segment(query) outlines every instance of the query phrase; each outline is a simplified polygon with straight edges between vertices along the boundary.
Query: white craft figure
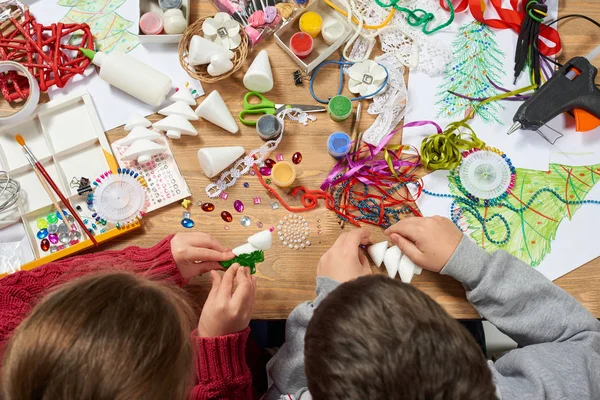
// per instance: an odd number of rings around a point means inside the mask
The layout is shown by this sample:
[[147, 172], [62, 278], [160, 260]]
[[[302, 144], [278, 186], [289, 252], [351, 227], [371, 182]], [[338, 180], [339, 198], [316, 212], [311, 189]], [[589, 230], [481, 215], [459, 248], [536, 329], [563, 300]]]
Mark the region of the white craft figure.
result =
[[224, 101], [218, 91], [213, 90], [206, 98], [196, 109], [195, 111], [198, 116], [232, 133], [237, 133], [239, 129], [236, 122]]
[[172, 114], [161, 120], [154, 123], [153, 126], [156, 129], [166, 132], [166, 136], [173, 139], [179, 139], [183, 133], [183, 135], [197, 136], [198, 132], [188, 120], [180, 115], [176, 114]]
[[257, 55], [248, 69], [243, 79], [244, 86], [249, 90], [264, 93], [270, 91], [274, 85], [272, 72], [267, 50], [261, 50]]
[[272, 244], [272, 234], [269, 230], [265, 230], [253, 235], [248, 238], [248, 242], [244, 244], [233, 249], [232, 252], [237, 256], [244, 254], [249, 254], [255, 251], [266, 251], [270, 249]]
[[240, 146], [231, 146], [227, 147], [221, 147], [203, 148], [198, 151], [198, 159], [201, 167], [204, 173], [208, 178], [212, 178], [224, 170], [233, 163], [245, 153], [245, 149]]
[[181, 101], [191, 106], [195, 106], [196, 105], [196, 101], [188, 87], [180, 87], [174, 94], [169, 97], [169, 100], [173, 102]]
[[194, 34], [191, 40], [188, 51], [188, 61], [192, 66], [208, 64], [211, 62], [211, 58], [216, 54], [222, 54], [230, 60], [235, 56], [233, 52], [209, 40]]
[[381, 266], [382, 261], [385, 266], [389, 276], [392, 280], [398, 273], [403, 283], [410, 283], [414, 275], [420, 275], [422, 271], [422, 268], [416, 265], [407, 255], [402, 253], [400, 249], [396, 246], [394, 246], [387, 248], [388, 243], [385, 241], [370, 246], [367, 251], [369, 255], [377, 267]]
[[167, 148], [152, 141], [145, 139], [140, 139], [132, 143], [122, 157], [123, 160], [135, 160], [141, 164], [150, 161], [152, 156], [163, 153], [168, 150]]
[[182, 101], [176, 101], [176, 102], [158, 111], [159, 114], [166, 116], [173, 115], [173, 114], [181, 116], [188, 120], [198, 120], [199, 118], [198, 116], [190, 106], [190, 105]]
[[148, 119], [138, 114], [133, 114], [129, 119], [125, 125], [124, 128], [126, 131], [130, 131], [134, 128], [138, 126], [144, 127], [146, 128], [151, 126], [152, 124]]
[[227, 56], [223, 54], [216, 54], [211, 57], [211, 63], [208, 65], [207, 70], [208, 74], [212, 76], [218, 76], [226, 73], [233, 69], [233, 64], [231, 60]]
[[369, 255], [377, 267], [380, 267], [383, 262], [386, 251], [388, 247], [388, 241], [383, 241], [385, 242], [380, 242], [376, 244], [371, 245], [367, 250]]
[[138, 140], [142, 140], [143, 139], [153, 141], [160, 139], [161, 135], [157, 132], [151, 129], [148, 129], [142, 126], [135, 126], [130, 132], [127, 136], [119, 140], [115, 141], [115, 144], [122, 147], [125, 146], [129, 146]]
[[394, 278], [398, 272], [399, 263], [401, 258], [402, 254], [400, 250], [397, 246], [393, 246], [386, 250], [384, 257], [383, 263], [385, 266], [387, 271], [390, 278]]

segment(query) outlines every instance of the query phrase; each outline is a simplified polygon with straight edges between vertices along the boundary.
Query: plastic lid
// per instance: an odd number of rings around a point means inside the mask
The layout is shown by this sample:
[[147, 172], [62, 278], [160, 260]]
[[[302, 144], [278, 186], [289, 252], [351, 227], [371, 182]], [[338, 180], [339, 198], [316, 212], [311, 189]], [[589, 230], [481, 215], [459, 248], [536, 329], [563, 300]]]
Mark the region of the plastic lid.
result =
[[351, 100], [347, 97], [343, 95], [338, 95], [331, 98], [328, 104], [328, 110], [332, 117], [339, 119], [345, 119], [351, 114], [352, 110], [352, 105]]
[[350, 149], [351, 139], [346, 133], [342, 132], [335, 132], [330, 135], [327, 143], [328, 147], [328, 151], [331, 156], [335, 158], [340, 158], [344, 156], [348, 153]]
[[152, 12], [147, 12], [141, 16], [139, 23], [140, 27], [143, 33], [147, 35], [157, 35], [161, 33], [163, 29], [163, 20], [161, 16], [156, 13]]

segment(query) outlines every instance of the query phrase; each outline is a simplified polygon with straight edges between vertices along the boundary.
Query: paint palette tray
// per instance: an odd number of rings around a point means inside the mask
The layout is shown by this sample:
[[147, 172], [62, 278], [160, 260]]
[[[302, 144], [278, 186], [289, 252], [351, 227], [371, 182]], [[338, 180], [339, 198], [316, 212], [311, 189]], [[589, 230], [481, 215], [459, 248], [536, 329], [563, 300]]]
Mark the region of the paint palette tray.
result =
[[[346, 19], [322, 1], [315, 1], [307, 7], [292, 20], [288, 22], [275, 32], [274, 37], [277, 43], [300, 67], [304, 74], [308, 74], [337, 50], [348, 40], [352, 33], [353, 26], [348, 23]], [[330, 45], [326, 43], [320, 35], [313, 39], [313, 50], [306, 58], [302, 59], [298, 58], [289, 47], [290, 39], [295, 33], [300, 32], [299, 23], [299, 19], [302, 14], [312, 11], [322, 16], [324, 22], [327, 19], [335, 19], [342, 23], [345, 29], [345, 33], [336, 41]]]
[[[125, 233], [132, 228], [117, 229], [112, 225], [91, 227], [97, 224], [88, 206], [87, 193], [78, 195], [78, 185], [73, 185], [73, 180], [79, 181], [83, 177], [93, 180], [110, 170], [116, 171], [118, 167], [99, 120], [91, 99], [88, 94], [62, 98], [39, 106], [34, 114], [24, 121], [13, 125], [0, 127], [0, 169], [8, 172], [11, 178], [18, 182], [21, 188], [20, 198], [12, 208], [0, 214], [0, 243], [4, 242], [3, 230], [11, 225], [21, 224], [31, 250], [29, 259], [22, 269], [30, 269], [42, 264], [58, 259], [93, 246], [92, 242], [76, 223], [78, 234], [73, 234], [80, 239], [59, 248], [61, 242], [53, 249], [42, 249], [41, 240], [46, 238], [48, 232], [40, 234], [45, 224], [60, 225], [61, 219], [54, 223], [56, 212], [53, 204], [26, 158], [23, 149], [15, 140], [16, 134], [21, 134], [34, 155], [42, 164], [74, 209], [79, 206], [79, 216], [88, 222], [86, 226], [94, 231], [96, 240], [100, 242]], [[58, 201], [59, 206], [65, 210], [65, 206]]]

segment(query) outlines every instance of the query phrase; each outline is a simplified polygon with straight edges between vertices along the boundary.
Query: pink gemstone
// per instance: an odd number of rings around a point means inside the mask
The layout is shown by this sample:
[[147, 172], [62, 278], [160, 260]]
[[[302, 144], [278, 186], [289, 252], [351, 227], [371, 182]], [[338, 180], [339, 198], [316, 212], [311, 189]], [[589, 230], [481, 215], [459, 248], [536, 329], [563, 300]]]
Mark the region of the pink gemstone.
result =
[[48, 235], [48, 240], [49, 238], [50, 243], [55, 244], [57, 244], [59, 242], [58, 235], [54, 233]]
[[249, 173], [251, 176], [255, 176], [255, 172], [254, 169], [251, 169]]
[[218, 196], [222, 199], [225, 200], [227, 200], [228, 196], [229, 195], [225, 192], [220, 192], [222, 193]]
[[279, 161], [283, 161], [284, 159], [284, 157], [282, 153], [278, 153], [276, 156], [276, 160]]
[[70, 245], [74, 245], [79, 243], [79, 240], [78, 240], [74, 239], [76, 240], [71, 240], [70, 243]]
[[273, 232], [275, 229], [274, 225], [273, 227], [272, 225], [269, 229], [270, 232]]
[[255, 205], [260, 204], [261, 204], [261, 198], [259, 197], [254, 197], [253, 201]]
[[271, 169], [267, 167], [261, 167], [259, 170], [260, 174], [264, 176], [270, 176], [271, 174]]
[[244, 208], [244, 204], [239, 200], [235, 200], [233, 206], [235, 210], [239, 213], [243, 212], [245, 207]]

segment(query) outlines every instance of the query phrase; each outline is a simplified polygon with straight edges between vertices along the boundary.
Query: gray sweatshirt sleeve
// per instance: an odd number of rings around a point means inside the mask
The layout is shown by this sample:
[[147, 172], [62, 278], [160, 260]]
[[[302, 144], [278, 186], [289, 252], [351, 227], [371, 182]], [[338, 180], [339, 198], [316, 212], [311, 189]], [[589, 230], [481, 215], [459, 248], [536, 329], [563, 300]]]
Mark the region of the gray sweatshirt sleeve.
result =
[[490, 364], [494, 378], [503, 399], [521, 398], [536, 399], [600, 399], [600, 322], [571, 296], [534, 269], [504, 251], [497, 251], [490, 255], [467, 237], [463, 237], [458, 247], [440, 274], [451, 275], [465, 286], [468, 299], [481, 315], [518, 343], [522, 348], [511, 351], [502, 357], [494, 364]]
[[269, 400], [277, 400], [284, 395], [297, 393], [307, 386], [307, 382], [304, 370], [304, 340], [307, 327], [315, 309], [326, 296], [337, 287], [340, 283], [329, 278], [323, 277], [317, 277], [316, 291], [317, 297], [311, 302], [303, 302], [292, 311], [287, 320], [285, 332], [285, 342], [267, 365], [267, 371], [269, 383], [269, 389], [262, 399]]

